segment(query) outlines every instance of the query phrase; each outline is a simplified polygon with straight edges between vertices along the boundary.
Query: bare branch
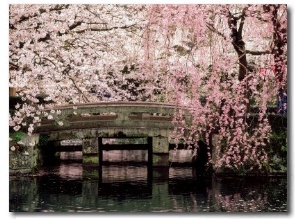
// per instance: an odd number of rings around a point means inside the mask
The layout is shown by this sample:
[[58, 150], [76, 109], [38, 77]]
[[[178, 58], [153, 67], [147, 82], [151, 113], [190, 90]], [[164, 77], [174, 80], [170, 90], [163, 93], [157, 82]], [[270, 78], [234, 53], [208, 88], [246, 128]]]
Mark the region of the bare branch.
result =
[[74, 22], [70, 27], [69, 25], [69, 30], [72, 30], [77, 27], [81, 25], [82, 23], [82, 21], [76, 21], [78, 22]]
[[[54, 8], [49, 9], [49, 11], [58, 11], [69, 8], [70, 5], [68, 4], [58, 4], [53, 7]], [[26, 21], [30, 19], [31, 18], [38, 17], [39, 15], [38, 13], [34, 13], [33, 15], [24, 16], [24, 15], [20, 17], [19, 21], [17, 22], [19, 23], [23, 23], [21, 22]], [[40, 15], [41, 14], [48, 12], [45, 9], [41, 8], [39, 10]], [[12, 28], [14, 28], [13, 25]]]
[[9, 62], [9, 69], [11, 69], [18, 70], [19, 68], [19, 66], [18, 65], [11, 62]]
[[273, 53], [269, 50], [261, 51], [254, 51], [246, 50], [247, 55], [248, 54], [255, 55], [262, 55], [271, 54]]
[[211, 31], [216, 33], [222, 37], [226, 40], [227, 40], [227, 38], [224, 34], [220, 32], [216, 29], [214, 29], [216, 28], [212, 26], [214, 25], [207, 23], [206, 25], [208, 29], [212, 30]]
[[118, 27], [104, 28], [90, 28], [76, 31], [76, 33], [82, 33], [86, 31], [94, 31], [96, 32], [109, 31], [116, 29], [126, 29], [134, 26], [137, 24], [133, 24], [128, 26], [127, 25]]
[[70, 76], [69, 75], [69, 79], [73, 82], [74, 86], [77, 90], [77, 91], [81, 93], [83, 97], [83, 100], [86, 102], [90, 102], [90, 101], [82, 91], [77, 85], [74, 79]]

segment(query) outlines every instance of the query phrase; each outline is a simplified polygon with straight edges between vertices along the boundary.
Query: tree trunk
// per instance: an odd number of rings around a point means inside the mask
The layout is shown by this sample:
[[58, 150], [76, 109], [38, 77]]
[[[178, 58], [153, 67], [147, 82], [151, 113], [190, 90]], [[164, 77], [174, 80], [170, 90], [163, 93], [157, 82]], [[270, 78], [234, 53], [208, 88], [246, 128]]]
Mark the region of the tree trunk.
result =
[[[247, 68], [248, 62], [247, 64], [247, 59], [245, 45], [242, 35], [244, 22], [245, 18], [245, 13], [244, 9], [241, 16], [239, 17], [235, 17], [230, 13], [232, 12], [228, 11], [228, 25], [231, 31], [232, 44], [238, 56], [239, 66], [238, 79], [240, 82], [244, 80], [246, 78], [248, 70]], [[245, 92], [245, 98], [249, 100], [250, 100], [251, 95], [251, 91], [247, 88], [246, 89]], [[244, 103], [247, 107], [246, 112], [250, 112], [250, 101]], [[237, 27], [237, 21], [241, 19], [239, 27]], [[246, 87], [247, 87], [248, 87], [248, 80], [246, 80]]]

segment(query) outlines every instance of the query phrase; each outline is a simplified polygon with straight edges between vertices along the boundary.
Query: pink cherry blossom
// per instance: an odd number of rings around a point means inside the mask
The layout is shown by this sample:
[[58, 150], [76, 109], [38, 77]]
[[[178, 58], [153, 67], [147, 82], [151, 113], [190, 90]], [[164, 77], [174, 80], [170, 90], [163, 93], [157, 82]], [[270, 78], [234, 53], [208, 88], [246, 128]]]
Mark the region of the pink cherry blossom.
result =
[[[209, 151], [209, 160], [212, 166], [217, 169], [224, 166], [239, 168], [246, 164], [256, 167], [261, 167], [268, 157], [264, 149], [271, 130], [267, 117], [267, 104], [273, 103], [280, 88], [287, 88], [287, 5], [270, 5], [174, 4], [125, 5], [97, 4], [90, 5], [86, 4], [9, 4], [9, 87], [16, 88], [17, 96], [28, 103], [15, 105], [15, 111], [10, 113], [9, 124], [15, 131], [27, 126], [29, 135], [34, 131], [34, 127], [41, 123], [42, 119], [55, 119], [57, 124], [63, 126], [61, 112], [53, 110], [58, 105], [120, 100], [173, 103], [177, 106], [172, 123], [176, 126], [170, 138], [186, 140], [190, 145], [196, 145], [199, 139], [203, 140], [211, 150], [218, 146], [223, 150], [217, 161], [213, 161]], [[257, 123], [253, 124], [250, 119], [250, 106], [254, 103], [259, 110]], [[266, 68], [270, 74], [261, 75], [260, 68]], [[213, 146], [214, 137], [217, 145]]]

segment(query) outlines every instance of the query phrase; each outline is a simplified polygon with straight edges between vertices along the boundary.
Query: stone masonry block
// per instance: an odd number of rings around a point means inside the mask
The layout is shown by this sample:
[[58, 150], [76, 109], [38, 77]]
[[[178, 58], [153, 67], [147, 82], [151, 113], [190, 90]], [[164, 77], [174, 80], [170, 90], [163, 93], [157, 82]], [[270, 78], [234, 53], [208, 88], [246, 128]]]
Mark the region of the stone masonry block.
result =
[[83, 139], [82, 144], [82, 150], [83, 154], [92, 154], [97, 153], [99, 152], [98, 147], [98, 138], [92, 138], [88, 139]]
[[83, 155], [82, 160], [82, 165], [85, 166], [99, 166], [99, 157], [96, 153], [96, 155], [94, 154], [85, 154], [87, 155]]
[[27, 135], [20, 141], [26, 146], [31, 146], [31, 144], [35, 144], [35, 145], [39, 143], [39, 134], [32, 134], [31, 136]]
[[153, 153], [169, 153], [169, 145], [168, 138], [164, 137], [153, 137], [152, 143], [153, 149]]
[[152, 162], [152, 166], [155, 167], [168, 167], [169, 165], [169, 154], [164, 154], [166, 153], [162, 154], [161, 153], [159, 154], [153, 154], [152, 159], [153, 157]]

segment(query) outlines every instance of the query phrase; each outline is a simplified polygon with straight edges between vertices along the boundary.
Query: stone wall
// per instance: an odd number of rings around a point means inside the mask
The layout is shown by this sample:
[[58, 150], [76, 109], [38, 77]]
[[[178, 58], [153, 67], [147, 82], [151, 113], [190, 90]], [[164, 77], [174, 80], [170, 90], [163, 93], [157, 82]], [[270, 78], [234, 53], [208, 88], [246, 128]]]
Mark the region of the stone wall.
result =
[[26, 136], [21, 140], [22, 146], [22, 148], [18, 148], [13, 146], [15, 145], [10, 146], [9, 153], [9, 172], [10, 174], [27, 173], [32, 173], [39, 165], [40, 155], [40, 151], [37, 146], [37, 145], [39, 141], [39, 135], [35, 134], [36, 135]]

